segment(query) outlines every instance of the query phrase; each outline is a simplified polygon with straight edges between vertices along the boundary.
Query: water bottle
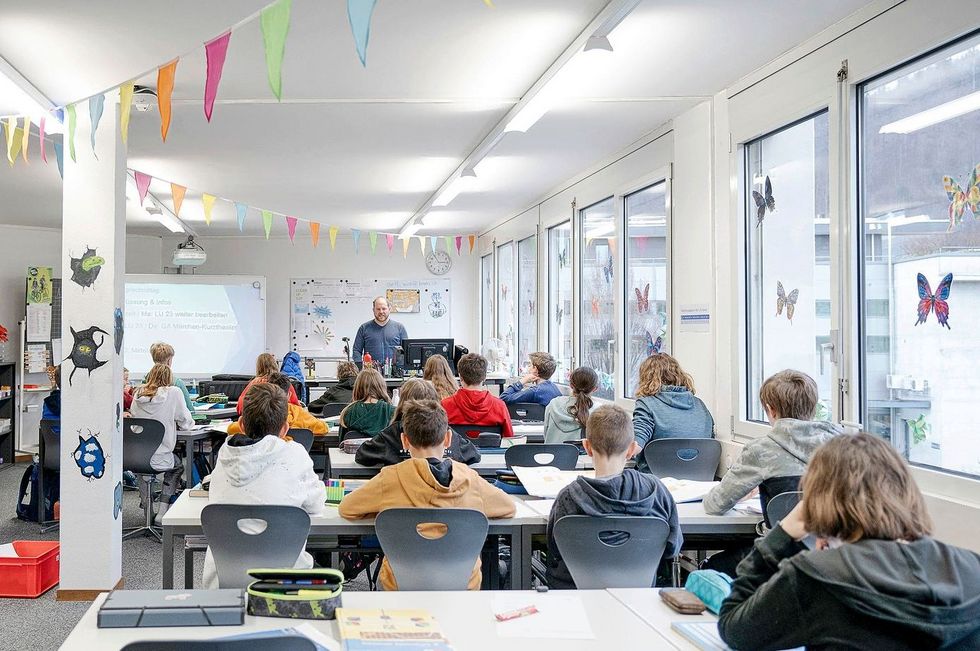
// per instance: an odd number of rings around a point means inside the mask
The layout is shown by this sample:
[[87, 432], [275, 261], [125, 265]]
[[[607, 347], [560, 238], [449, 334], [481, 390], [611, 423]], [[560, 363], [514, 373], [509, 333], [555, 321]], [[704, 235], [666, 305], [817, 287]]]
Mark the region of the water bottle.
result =
[[393, 406], [397, 407], [399, 400], [399, 390], [400, 389], [396, 388], [392, 390], [392, 397], [391, 402]]

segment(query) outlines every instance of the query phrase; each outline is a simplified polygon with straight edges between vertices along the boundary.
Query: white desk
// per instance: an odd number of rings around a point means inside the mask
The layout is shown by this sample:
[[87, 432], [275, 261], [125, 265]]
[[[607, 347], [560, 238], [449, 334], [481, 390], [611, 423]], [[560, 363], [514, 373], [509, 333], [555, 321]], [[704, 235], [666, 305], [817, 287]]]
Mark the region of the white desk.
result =
[[678, 648], [688, 650], [697, 651], [697, 647], [671, 628], [672, 622], [717, 622], [717, 618], [707, 611], [700, 615], [682, 615], [670, 609], [660, 598], [658, 589], [631, 588], [625, 589], [620, 588], [607, 590], [611, 595]]
[[[344, 592], [343, 605], [349, 608], [369, 609], [384, 608], [389, 609], [422, 608], [431, 612], [454, 648], [467, 651], [549, 651], [553, 649], [564, 651], [643, 648], [648, 649], [684, 649], [661, 630], [652, 626], [605, 590], [533, 594], [533, 602], [540, 603], [552, 597], [574, 595], [580, 600], [588, 616], [594, 639], [512, 638], [499, 636], [492, 609], [494, 592]], [[134, 641], [167, 640], [204, 640], [264, 630], [292, 627], [307, 622], [329, 637], [339, 640], [336, 622], [323, 620], [300, 620], [246, 616], [244, 626], [164, 628], [137, 628], [97, 629], [97, 612], [107, 595], [98, 596], [76, 626], [61, 648], [69, 651], [95, 649], [106, 651], [117, 650]]]

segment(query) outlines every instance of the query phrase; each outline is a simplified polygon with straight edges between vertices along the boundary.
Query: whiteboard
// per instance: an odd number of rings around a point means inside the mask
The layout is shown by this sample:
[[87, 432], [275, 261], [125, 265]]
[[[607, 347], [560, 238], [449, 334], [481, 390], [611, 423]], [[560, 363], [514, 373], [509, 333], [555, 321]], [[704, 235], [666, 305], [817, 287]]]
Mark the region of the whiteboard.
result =
[[390, 293], [400, 299], [394, 303], [404, 311], [397, 311], [394, 305], [390, 318], [404, 325], [410, 338], [452, 337], [451, 320], [451, 279], [405, 280], [387, 279], [295, 278], [290, 280], [290, 325], [291, 349], [306, 357], [344, 357], [344, 337], [349, 337], [351, 347], [359, 326], [373, 318], [372, 301], [376, 296], [386, 296]]

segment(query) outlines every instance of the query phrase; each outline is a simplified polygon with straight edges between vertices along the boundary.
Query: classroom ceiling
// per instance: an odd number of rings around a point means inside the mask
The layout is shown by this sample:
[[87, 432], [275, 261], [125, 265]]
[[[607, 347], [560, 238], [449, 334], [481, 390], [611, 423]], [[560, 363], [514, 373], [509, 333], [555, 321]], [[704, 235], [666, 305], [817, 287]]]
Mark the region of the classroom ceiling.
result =
[[[201, 110], [206, 63], [201, 43], [254, 14], [269, 0], [182, 0], [135, 4], [128, 0], [36, 0], [0, 8], [0, 55], [57, 105], [99, 92], [132, 78], [155, 88], [155, 67], [179, 55], [169, 141], [161, 144], [157, 110], [132, 113], [129, 145], [129, 166], [190, 188], [180, 216], [202, 235], [238, 233], [233, 205], [218, 201], [211, 226], [204, 225], [200, 191], [343, 228], [397, 230], [416, 212], [541, 75], [606, 5], [607, 0], [495, 0], [492, 10], [480, 0], [380, 0], [374, 13], [366, 68], [357, 59], [343, 1], [294, 0], [283, 68], [283, 102], [276, 102], [267, 84], [259, 20], [247, 21], [233, 32], [211, 124]], [[520, 212], [558, 184], [619, 151], [711, 95], [863, 6], [868, 0], [828, 0], [818, 3], [795, 3], [791, 12], [781, 0], [644, 0], [609, 37], [615, 52], [578, 54], [554, 80], [560, 100], [529, 132], [506, 134], [479, 167], [476, 183], [446, 208], [431, 211], [421, 233], [476, 232]], [[0, 168], [0, 223], [57, 226], [61, 220], [60, 180], [54, 165], [43, 165], [34, 150], [32, 164]], [[129, 201], [129, 231], [164, 235], [165, 229]], [[170, 207], [169, 184], [155, 181], [150, 192]], [[249, 213], [245, 233], [263, 232], [258, 213]], [[280, 219], [273, 231], [286, 232]]]

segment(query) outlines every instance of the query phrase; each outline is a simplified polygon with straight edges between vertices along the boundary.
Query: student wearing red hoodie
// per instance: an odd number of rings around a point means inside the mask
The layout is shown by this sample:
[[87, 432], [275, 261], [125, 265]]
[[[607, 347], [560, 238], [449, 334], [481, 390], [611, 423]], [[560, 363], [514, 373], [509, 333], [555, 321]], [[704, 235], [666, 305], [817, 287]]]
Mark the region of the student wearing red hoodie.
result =
[[447, 413], [450, 424], [483, 425], [501, 425], [503, 437], [510, 437], [514, 435], [510, 416], [507, 407], [501, 399], [490, 394], [483, 385], [487, 372], [487, 360], [481, 355], [470, 353], [461, 357], [456, 366], [462, 386], [455, 394], [442, 400], [442, 404]]

